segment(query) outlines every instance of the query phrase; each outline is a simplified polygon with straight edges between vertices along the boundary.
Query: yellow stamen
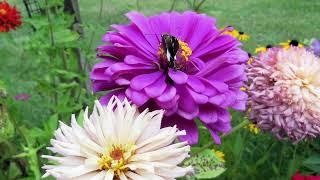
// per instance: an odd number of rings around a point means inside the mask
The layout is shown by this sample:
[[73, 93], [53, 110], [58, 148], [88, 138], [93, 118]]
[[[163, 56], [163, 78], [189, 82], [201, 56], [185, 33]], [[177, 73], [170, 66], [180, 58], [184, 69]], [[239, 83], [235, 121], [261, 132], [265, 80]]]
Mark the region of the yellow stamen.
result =
[[255, 53], [266, 52], [267, 50], [267, 48], [265, 47], [259, 47], [255, 49]]
[[223, 32], [223, 34], [230, 35], [236, 38], [238, 38], [239, 34], [239, 31], [238, 31], [234, 29], [235, 30], [228, 30]]
[[247, 125], [246, 128], [251, 132], [255, 134], [257, 134], [261, 131], [260, 130], [255, 124], [251, 123]]
[[179, 39], [179, 43], [181, 51], [181, 56], [187, 61], [188, 61], [190, 56], [192, 55], [192, 51], [190, 47], [189, 48], [188, 44], [180, 40]]
[[245, 91], [248, 90], [244, 87], [241, 87], [240, 89], [241, 91]]
[[219, 150], [212, 149], [213, 153], [222, 161], [220, 162], [225, 162], [224, 156], [226, 155], [221, 151], [217, 151]]
[[[292, 41], [289, 40], [286, 42], [279, 43], [279, 44], [282, 48], [287, 50], [288, 49], [291, 47], [290, 42]], [[302, 46], [303, 48], [303, 44], [300, 43], [299, 42], [297, 47], [301, 48]]]
[[252, 57], [250, 57], [247, 62], [248, 66], [249, 65], [254, 61], [254, 58]]
[[240, 34], [238, 37], [239, 40], [243, 41], [247, 41], [250, 37], [249, 35], [245, 34]]
[[120, 177], [121, 172], [124, 172], [128, 170], [126, 166], [130, 160], [130, 159], [134, 152], [134, 145], [132, 144], [127, 144], [123, 145], [122, 144], [118, 145], [112, 145], [108, 147], [106, 153], [98, 155], [101, 157], [98, 161], [100, 171], [101, 170], [106, 170], [106, 171], [110, 170], [114, 172], [116, 176]]

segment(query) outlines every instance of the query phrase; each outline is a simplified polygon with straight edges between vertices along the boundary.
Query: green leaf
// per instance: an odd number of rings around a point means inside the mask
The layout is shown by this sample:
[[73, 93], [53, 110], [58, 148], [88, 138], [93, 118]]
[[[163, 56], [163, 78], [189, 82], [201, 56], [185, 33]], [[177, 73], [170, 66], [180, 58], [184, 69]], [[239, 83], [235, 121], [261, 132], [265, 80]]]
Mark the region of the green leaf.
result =
[[58, 114], [53, 114], [55, 115], [50, 116], [50, 118], [46, 121], [44, 126], [46, 131], [50, 133], [51, 133], [56, 130], [58, 123]]
[[195, 178], [202, 179], [208, 179], [217, 177], [223, 173], [226, 169], [222, 167], [218, 167], [214, 170], [208, 171], [200, 174], [195, 176], [197, 177]]
[[311, 156], [304, 161], [303, 160], [303, 165], [313, 171], [317, 173], [320, 173], [320, 156], [319, 154], [315, 154]]
[[[184, 166], [191, 166], [194, 168], [195, 172], [194, 176], [198, 179], [206, 179], [213, 178], [217, 177], [223, 173], [226, 169], [224, 166], [224, 164], [221, 160], [221, 159], [217, 157], [213, 151], [209, 149], [207, 149], [195, 155], [188, 159], [184, 162]], [[195, 149], [194, 147], [193, 150]]]
[[20, 170], [16, 164], [17, 163], [11, 162], [9, 168], [8, 175], [8, 179], [15, 179], [22, 174]]
[[1, 104], [1, 101], [0, 103], [0, 142], [1, 142], [10, 138], [13, 137], [13, 136], [15, 132], [14, 128], [14, 124], [11, 122], [7, 108], [5, 104]]
[[61, 69], [55, 69], [52, 71], [54, 75], [57, 75], [66, 79], [71, 80], [75, 78], [79, 78], [80, 76], [79, 74], [69, 71], [68, 71]]
[[320, 165], [320, 155], [319, 154], [315, 154], [311, 156], [305, 160], [303, 162], [304, 165], [317, 165], [315, 164]]
[[28, 18], [24, 18], [24, 22], [27, 24], [30, 24], [37, 29], [44, 28], [42, 27], [47, 27], [49, 25], [48, 20], [46, 16], [34, 16], [36, 17]]
[[79, 34], [68, 29], [59, 29], [55, 31], [54, 35], [55, 39], [55, 43], [65, 45], [63, 44], [68, 43], [78, 40], [80, 36]]
[[84, 116], [84, 112], [85, 111], [81, 110], [77, 118], [77, 121], [79, 125], [83, 127]]

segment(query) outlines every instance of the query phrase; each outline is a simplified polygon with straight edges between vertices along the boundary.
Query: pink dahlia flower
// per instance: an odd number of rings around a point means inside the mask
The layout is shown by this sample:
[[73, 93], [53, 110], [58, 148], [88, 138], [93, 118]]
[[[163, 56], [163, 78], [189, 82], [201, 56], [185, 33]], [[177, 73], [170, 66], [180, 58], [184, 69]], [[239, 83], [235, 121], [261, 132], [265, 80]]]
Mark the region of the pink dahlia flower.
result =
[[314, 138], [320, 136], [320, 59], [316, 57], [313, 53], [306, 50], [305, 48], [292, 47], [287, 50], [280, 48], [274, 48], [268, 49], [266, 53], [261, 53], [256, 57], [248, 68], [248, 77], [249, 87], [248, 91], [249, 95], [249, 101], [251, 108], [250, 117], [261, 129], [270, 131], [276, 135], [279, 139], [288, 139], [294, 141], [295, 143], [307, 138]]
[[110, 91], [99, 100], [104, 104], [114, 95], [121, 97], [126, 97], [139, 106], [165, 110], [165, 117], [162, 126], [176, 125], [180, 129], [185, 129], [188, 134], [180, 139], [187, 140], [191, 145], [198, 142], [198, 130], [194, 119], [199, 118], [210, 131], [216, 143], [220, 143], [218, 132], [227, 133], [231, 128], [230, 115], [227, 109], [232, 108], [239, 110], [245, 110], [247, 95], [239, 89], [246, 79], [245, 72], [245, 63], [248, 59], [247, 53], [239, 48], [241, 44], [238, 40], [229, 35], [223, 34], [223, 30], [216, 29], [215, 19], [204, 14], [199, 14], [192, 12], [176, 13], [163, 13], [159, 15], [148, 17], [136, 12], [131, 12], [126, 15], [132, 22], [128, 25], [112, 25], [113, 31], [108, 32], [103, 38], [104, 44], [98, 48], [98, 57], [103, 60], [94, 66], [91, 75], [94, 92], [103, 91]]

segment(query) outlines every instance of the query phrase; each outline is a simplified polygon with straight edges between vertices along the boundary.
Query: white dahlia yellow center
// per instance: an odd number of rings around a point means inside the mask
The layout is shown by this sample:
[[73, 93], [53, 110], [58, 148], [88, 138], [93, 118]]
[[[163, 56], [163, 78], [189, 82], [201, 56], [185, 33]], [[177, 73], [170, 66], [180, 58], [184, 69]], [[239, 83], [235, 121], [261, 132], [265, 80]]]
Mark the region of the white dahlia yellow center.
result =
[[130, 162], [130, 158], [133, 156], [134, 152], [134, 147], [136, 147], [132, 144], [114, 144], [110, 146], [109, 146], [106, 151], [105, 153], [100, 155], [100, 159], [98, 161], [100, 171], [101, 170], [109, 171], [111, 170], [116, 176], [120, 176], [121, 172], [125, 172], [129, 169], [126, 165]]

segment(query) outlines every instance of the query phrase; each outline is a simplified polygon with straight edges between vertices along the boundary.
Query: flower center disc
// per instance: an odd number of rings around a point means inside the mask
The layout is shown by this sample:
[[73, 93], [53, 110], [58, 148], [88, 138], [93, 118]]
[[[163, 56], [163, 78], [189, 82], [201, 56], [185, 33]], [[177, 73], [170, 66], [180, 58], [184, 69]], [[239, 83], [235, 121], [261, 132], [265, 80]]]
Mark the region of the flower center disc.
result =
[[126, 166], [129, 162], [134, 152], [133, 147], [134, 149], [134, 145], [127, 145], [129, 144], [124, 145], [120, 144], [121, 145], [112, 145], [108, 147], [106, 153], [100, 155], [100, 159], [98, 161], [99, 169], [102, 170], [108, 171], [110, 170], [114, 172], [115, 176], [119, 177], [122, 172], [126, 172], [129, 168]]
[[0, 15], [5, 15], [7, 12], [5, 9], [0, 9]]
[[[189, 47], [187, 43], [180, 40], [178, 40], [179, 46], [179, 48], [177, 52], [175, 61], [174, 62], [175, 66], [174, 67], [179, 70], [185, 70], [188, 60], [189, 62], [189, 58], [192, 54], [192, 51], [190, 47]], [[160, 61], [160, 65], [162, 69], [172, 68], [173, 67], [169, 67], [169, 61], [167, 58], [167, 53], [163, 48], [163, 46], [160, 42], [158, 53]]]

